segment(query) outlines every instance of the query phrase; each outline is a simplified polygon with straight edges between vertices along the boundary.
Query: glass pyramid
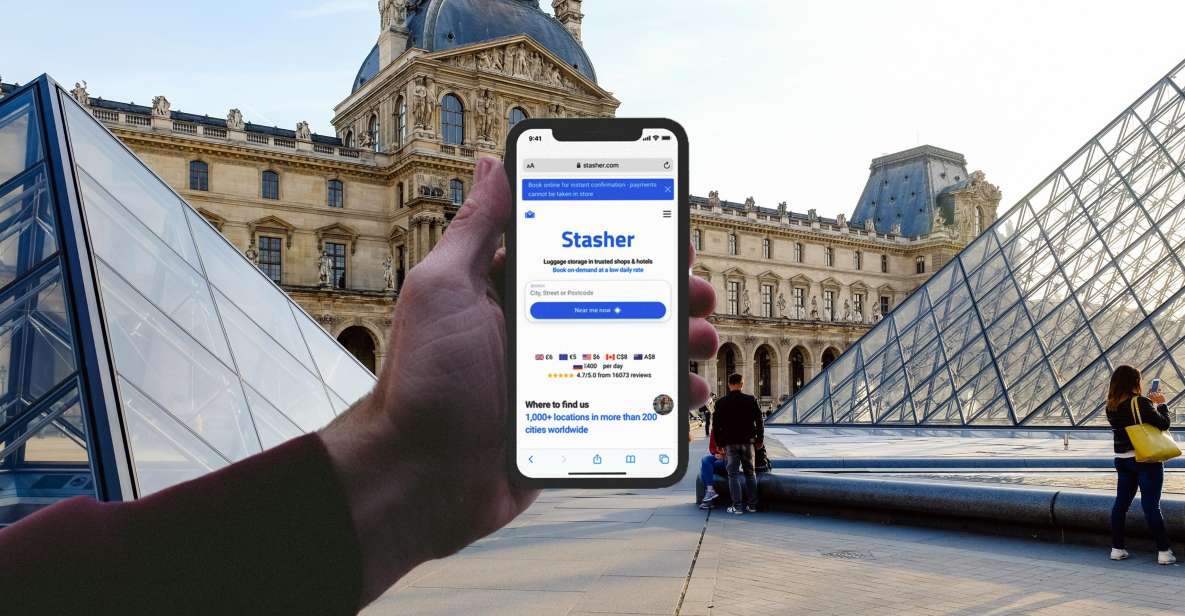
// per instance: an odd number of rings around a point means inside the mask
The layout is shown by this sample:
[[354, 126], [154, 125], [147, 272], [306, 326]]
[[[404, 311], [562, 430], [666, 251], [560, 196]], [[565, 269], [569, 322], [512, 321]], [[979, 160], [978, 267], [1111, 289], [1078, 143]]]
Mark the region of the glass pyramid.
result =
[[322, 426], [372, 389], [375, 377], [54, 82], [45, 76], [0, 100], [0, 526], [63, 498], [85, 494], [105, 500], [131, 500], [211, 471]]
[[1182, 393], [1185, 362], [1185, 92], [1185, 61], [1118, 116], [775, 413], [769, 424], [809, 425], [1106, 427], [1102, 409], [1111, 370], [1124, 363], [1141, 369], [1146, 382], [1159, 377], [1170, 402]]

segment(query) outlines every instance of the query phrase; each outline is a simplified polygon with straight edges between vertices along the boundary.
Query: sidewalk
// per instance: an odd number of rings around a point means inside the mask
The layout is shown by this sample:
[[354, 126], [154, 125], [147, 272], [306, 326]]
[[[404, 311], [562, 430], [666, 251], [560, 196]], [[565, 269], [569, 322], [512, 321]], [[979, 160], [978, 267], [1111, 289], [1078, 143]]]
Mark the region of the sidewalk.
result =
[[[508, 527], [445, 560], [428, 563], [413, 571], [363, 614], [370, 616], [397, 614], [681, 614], [686, 616], [713, 614], [1073, 614], [1178, 614], [1185, 611], [1185, 601], [1173, 595], [1185, 582], [1185, 567], [1157, 567], [1153, 554], [1135, 553], [1129, 562], [1112, 563], [1101, 549], [781, 513], [768, 513], [731, 517], [718, 508], [709, 515], [693, 507], [694, 475], [690, 473], [676, 488], [651, 491], [549, 491]], [[702, 441], [691, 445], [693, 453], [703, 449]]]

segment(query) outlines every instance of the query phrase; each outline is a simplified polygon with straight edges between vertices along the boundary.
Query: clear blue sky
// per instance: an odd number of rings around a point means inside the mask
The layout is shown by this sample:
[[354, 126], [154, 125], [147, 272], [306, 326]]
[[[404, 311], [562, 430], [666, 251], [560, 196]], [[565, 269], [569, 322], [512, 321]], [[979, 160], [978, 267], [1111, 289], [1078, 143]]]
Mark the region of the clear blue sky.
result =
[[[719, 189], [723, 198], [740, 201], [750, 194], [767, 207], [785, 199], [798, 212], [813, 207], [823, 214], [850, 213], [863, 186], [871, 157], [925, 143], [960, 151], [1004, 190], [1005, 205], [1011, 205], [1140, 93], [1185, 56], [1185, 3], [1178, 0], [1001, 0], [973, 2], [950, 0], [585, 0], [585, 42], [602, 84], [622, 101], [619, 116], [663, 115], [682, 121], [691, 136], [693, 193]], [[248, 120], [289, 127], [308, 119], [316, 132], [331, 133], [332, 107], [346, 95], [355, 72], [377, 36], [378, 18], [374, 0], [207, 1], [198, 3], [62, 2], [19, 3], [19, 18], [6, 24], [0, 37], [0, 74], [6, 82], [23, 81], [46, 71], [64, 84], [87, 79], [92, 95], [147, 104], [155, 94], [165, 94], [178, 110], [222, 116], [229, 107], [240, 107]]]

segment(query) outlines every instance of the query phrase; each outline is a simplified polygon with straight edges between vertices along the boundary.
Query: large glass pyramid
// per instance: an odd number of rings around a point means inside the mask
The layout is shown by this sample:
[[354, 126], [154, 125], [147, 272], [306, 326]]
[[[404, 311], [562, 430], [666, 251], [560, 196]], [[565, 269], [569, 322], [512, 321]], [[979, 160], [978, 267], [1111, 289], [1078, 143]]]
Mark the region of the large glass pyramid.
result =
[[45, 76], [0, 100], [0, 526], [62, 498], [84, 494], [111, 501], [136, 498], [211, 471], [324, 425], [371, 389], [374, 377], [53, 81]]
[[804, 388], [768, 421], [772, 424], [923, 426], [1025, 426], [1094, 427], [1107, 425], [1102, 409], [1111, 370], [1127, 363], [1143, 371], [1146, 382], [1159, 377], [1170, 401], [1182, 393], [1185, 356], [1185, 135], [1185, 67], [1184, 62], [1146, 92]]

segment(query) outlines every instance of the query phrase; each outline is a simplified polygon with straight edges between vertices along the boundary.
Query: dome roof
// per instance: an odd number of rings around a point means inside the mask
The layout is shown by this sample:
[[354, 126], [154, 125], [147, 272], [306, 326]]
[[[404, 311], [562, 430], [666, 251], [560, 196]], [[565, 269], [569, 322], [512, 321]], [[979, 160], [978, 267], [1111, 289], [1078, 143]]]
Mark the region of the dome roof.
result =
[[[537, 0], [420, 0], [408, 2], [408, 47], [422, 48], [431, 52], [442, 51], [504, 37], [526, 34], [590, 80], [596, 81], [595, 71], [589, 58], [581, 45], [563, 25], [540, 8]], [[379, 68], [377, 44], [365, 58], [353, 83], [352, 92], [377, 75]]]

